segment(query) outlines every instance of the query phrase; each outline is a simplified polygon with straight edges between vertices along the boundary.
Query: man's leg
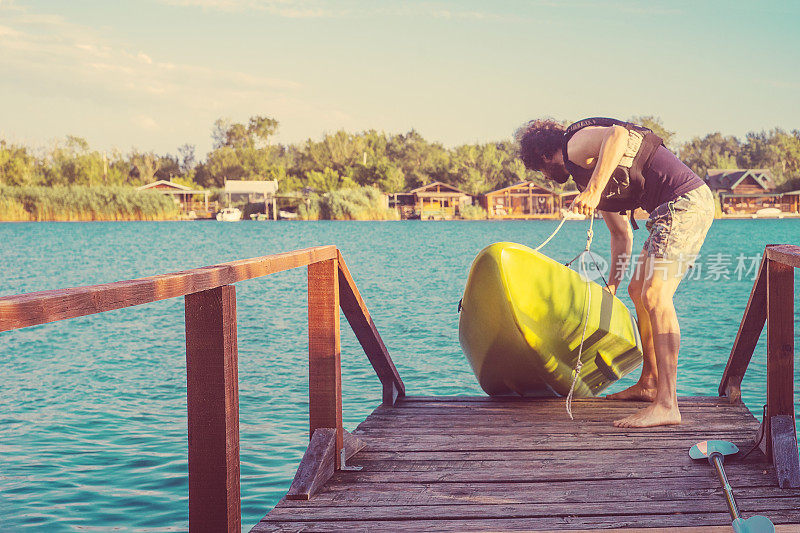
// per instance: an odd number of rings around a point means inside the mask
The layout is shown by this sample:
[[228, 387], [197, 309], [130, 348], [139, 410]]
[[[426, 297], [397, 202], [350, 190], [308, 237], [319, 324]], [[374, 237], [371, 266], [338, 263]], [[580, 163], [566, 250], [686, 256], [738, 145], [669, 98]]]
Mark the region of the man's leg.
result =
[[640, 401], [653, 401], [656, 396], [658, 375], [652, 329], [648, 312], [644, 305], [642, 296], [644, 284], [650, 264], [651, 256], [643, 249], [639, 256], [632, 278], [628, 286], [628, 292], [634, 304], [636, 310], [640, 336], [642, 341], [643, 357], [642, 373], [637, 383], [622, 391], [606, 396], [606, 399]]
[[653, 273], [645, 278], [642, 295], [642, 305], [650, 320], [657, 373], [657, 392], [652, 404], [623, 419], [613, 422], [616, 427], [646, 427], [662, 425], [679, 424], [682, 419], [678, 408], [676, 388], [678, 355], [680, 340], [680, 330], [673, 302], [673, 296], [687, 267], [683, 261], [671, 261], [651, 257], [653, 264]]

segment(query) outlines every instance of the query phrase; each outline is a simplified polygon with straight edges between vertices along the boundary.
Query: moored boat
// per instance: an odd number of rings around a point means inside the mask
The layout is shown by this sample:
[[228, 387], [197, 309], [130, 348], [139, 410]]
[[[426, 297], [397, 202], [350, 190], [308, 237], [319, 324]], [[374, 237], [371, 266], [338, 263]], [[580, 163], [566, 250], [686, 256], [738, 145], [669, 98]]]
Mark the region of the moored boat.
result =
[[227, 221], [225, 222], [240, 221], [242, 218], [242, 212], [237, 208], [228, 207], [224, 208], [216, 214], [216, 220], [219, 221]]
[[784, 214], [781, 209], [774, 207], [765, 207], [757, 210], [752, 216], [752, 218], [783, 218]]

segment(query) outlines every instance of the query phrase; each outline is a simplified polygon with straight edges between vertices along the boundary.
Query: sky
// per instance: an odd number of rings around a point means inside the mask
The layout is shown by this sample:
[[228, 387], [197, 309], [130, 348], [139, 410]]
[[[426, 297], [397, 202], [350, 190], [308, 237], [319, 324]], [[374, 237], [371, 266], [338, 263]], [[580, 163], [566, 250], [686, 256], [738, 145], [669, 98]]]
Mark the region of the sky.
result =
[[544, 115], [569, 121], [591, 116], [656, 115], [681, 141], [716, 131], [741, 137], [749, 131], [777, 128], [800, 129], [800, 2], [684, 1], [433, 0], [429, 1], [357, 0], [94, 0], [46, 1], [0, 0], [0, 138], [43, 148], [70, 134], [86, 138], [93, 148], [175, 153], [181, 144], [194, 144], [201, 155], [210, 150], [213, 122], [221, 117], [240, 122], [258, 114], [279, 120], [278, 142], [295, 143], [341, 129], [353, 132], [370, 129], [399, 134], [414, 128], [426, 138], [447, 145], [508, 139], [522, 122]]

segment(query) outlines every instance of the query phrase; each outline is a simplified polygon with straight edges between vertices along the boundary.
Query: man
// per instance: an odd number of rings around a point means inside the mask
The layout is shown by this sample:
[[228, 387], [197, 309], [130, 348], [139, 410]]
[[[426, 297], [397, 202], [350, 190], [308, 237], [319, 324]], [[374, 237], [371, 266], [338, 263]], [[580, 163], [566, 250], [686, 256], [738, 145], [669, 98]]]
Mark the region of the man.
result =
[[632, 213], [638, 206], [651, 213], [646, 225], [648, 235], [627, 290], [636, 308], [644, 355], [642, 373], [637, 383], [625, 390], [607, 397], [613, 399], [651, 401], [651, 405], [613, 423], [618, 427], [648, 427], [681, 423], [681, 416], [677, 404], [676, 385], [680, 330], [673, 302], [673, 295], [684, 274], [697, 255], [714, 217], [715, 205], [711, 191], [705, 183], [662, 144], [661, 139], [647, 128], [612, 119], [595, 118], [582, 120], [566, 128], [552, 120], [533, 120], [517, 131], [522, 160], [528, 169], [540, 171], [549, 179], [563, 184], [572, 175], [580, 192], [571, 206], [574, 211], [591, 216], [596, 209], [600, 211], [611, 234], [611, 271], [608, 279], [610, 292], [615, 293], [622, 279], [632, 247], [632, 229], [623, 213], [627, 213], [636, 228]]

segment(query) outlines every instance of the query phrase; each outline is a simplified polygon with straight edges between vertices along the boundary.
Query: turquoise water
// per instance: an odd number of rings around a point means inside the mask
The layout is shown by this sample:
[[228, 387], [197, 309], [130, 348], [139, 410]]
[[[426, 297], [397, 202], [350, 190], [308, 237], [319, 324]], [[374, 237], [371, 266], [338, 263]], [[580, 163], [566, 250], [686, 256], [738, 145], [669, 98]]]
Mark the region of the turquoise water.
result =
[[[43, 529], [50, 531], [145, 531], [186, 530], [187, 522], [185, 364], [182, 298], [0, 334], [0, 455], [0, 530]], [[213, 222], [0, 224], [2, 295], [121, 280], [323, 244], [339, 245], [410, 394], [481, 394], [457, 341], [457, 306], [472, 257], [484, 246], [502, 239], [536, 246], [556, 227], [552, 221], [467, 222], [404, 222], [217, 223]], [[248, 531], [287, 490], [307, 442], [307, 351], [305, 268], [237, 284], [239, 350], [243, 527]], [[715, 221], [702, 252], [700, 279], [685, 280], [675, 296], [683, 334], [678, 385], [680, 394], [715, 395], [752, 283], [752, 275], [736, 280], [736, 256], [757, 257], [768, 243], [799, 243], [800, 220]], [[364, 354], [343, 319], [342, 352], [345, 427], [351, 429], [380, 402], [380, 385]], [[544, 250], [555, 259], [568, 260], [583, 247], [587, 222], [569, 222]], [[759, 412], [766, 393], [763, 337], [744, 382], [744, 398], [750, 409]], [[607, 256], [608, 232], [599, 228], [592, 248]], [[703, 279], [727, 260], [730, 279]], [[636, 380], [632, 374], [609, 390], [617, 390]], [[800, 398], [800, 376], [795, 375], [795, 396]], [[647, 233], [636, 231], [636, 249]]]

